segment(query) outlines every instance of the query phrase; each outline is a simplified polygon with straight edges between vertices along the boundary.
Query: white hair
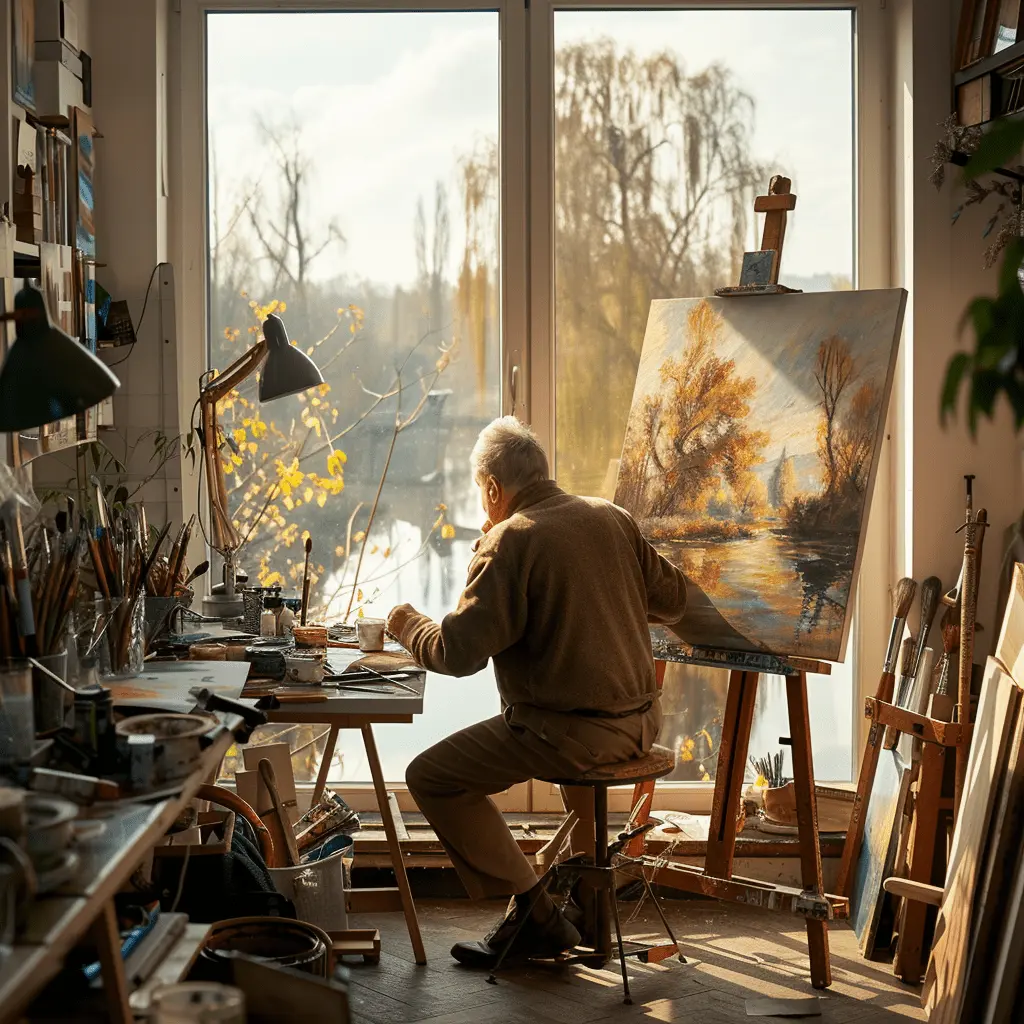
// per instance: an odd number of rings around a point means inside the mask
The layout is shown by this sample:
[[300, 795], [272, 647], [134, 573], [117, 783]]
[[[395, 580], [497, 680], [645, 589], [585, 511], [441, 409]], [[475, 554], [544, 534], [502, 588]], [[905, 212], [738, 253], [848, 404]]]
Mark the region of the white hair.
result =
[[531, 428], [513, 416], [509, 415], [494, 420], [482, 430], [471, 453], [470, 461], [475, 480], [479, 481], [493, 475], [508, 491], [515, 493], [530, 484], [548, 479], [550, 474], [547, 456], [537, 436]]

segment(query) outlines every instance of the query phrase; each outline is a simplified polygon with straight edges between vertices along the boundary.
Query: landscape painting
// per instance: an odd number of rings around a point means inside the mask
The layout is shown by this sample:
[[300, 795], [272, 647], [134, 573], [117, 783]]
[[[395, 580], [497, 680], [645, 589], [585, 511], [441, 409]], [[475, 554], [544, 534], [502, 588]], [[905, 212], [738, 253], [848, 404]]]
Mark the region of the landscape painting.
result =
[[902, 289], [652, 301], [617, 480], [615, 502], [632, 513], [658, 550], [686, 573], [690, 583], [687, 615], [678, 631], [690, 643], [726, 650], [757, 651], [835, 661], [843, 659], [852, 594], [863, 542], [906, 301]]

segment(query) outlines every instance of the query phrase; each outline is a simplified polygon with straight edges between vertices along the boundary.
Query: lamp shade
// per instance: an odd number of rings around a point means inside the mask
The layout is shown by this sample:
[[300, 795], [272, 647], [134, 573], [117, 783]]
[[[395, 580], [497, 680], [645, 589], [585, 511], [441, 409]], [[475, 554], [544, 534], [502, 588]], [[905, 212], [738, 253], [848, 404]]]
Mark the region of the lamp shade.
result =
[[261, 372], [259, 396], [261, 401], [267, 401], [299, 393], [324, 383], [322, 374], [314, 362], [302, 351], [289, 343], [287, 332], [281, 319], [271, 313], [263, 323], [263, 335], [268, 347], [268, 355]]
[[121, 383], [111, 370], [85, 347], [52, 323], [41, 291], [27, 281], [15, 297], [16, 338], [0, 370], [0, 432], [15, 432], [41, 426], [86, 410], [112, 395]]

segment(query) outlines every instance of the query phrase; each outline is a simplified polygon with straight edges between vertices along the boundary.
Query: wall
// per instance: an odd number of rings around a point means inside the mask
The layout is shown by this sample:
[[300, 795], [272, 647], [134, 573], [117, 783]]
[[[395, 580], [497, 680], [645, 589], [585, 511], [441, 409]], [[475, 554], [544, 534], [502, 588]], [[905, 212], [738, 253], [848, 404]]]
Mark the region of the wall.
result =
[[[98, 260], [97, 279], [115, 299], [126, 299], [138, 336], [134, 349], [117, 349], [102, 356], [120, 378], [122, 386], [114, 396], [114, 429], [100, 431], [100, 439], [128, 468], [125, 484], [132, 492], [158, 469], [154, 443], [158, 434], [178, 434], [177, 363], [172, 271], [155, 274], [140, 326], [147, 287], [158, 263], [169, 260], [167, 240], [169, 173], [165, 165], [166, 141], [167, 3], [163, 0], [102, 0], [101, 4], [80, 0], [75, 4], [93, 55], [93, 118], [102, 138], [97, 140], [96, 215]], [[177, 458], [138, 492], [146, 502], [149, 522], [159, 527], [169, 518], [178, 523], [182, 518], [180, 463]], [[75, 473], [74, 452], [42, 457], [33, 466], [37, 488], [64, 482]]]
[[964, 542], [954, 532], [964, 519], [964, 473], [975, 473], [975, 506], [987, 508], [992, 526], [987, 535], [978, 616], [988, 639], [978, 638], [977, 655], [982, 658], [996, 638], [995, 604], [1003, 533], [1021, 511], [1020, 457], [1008, 409], [1001, 405], [994, 423], [983, 422], [972, 440], [963, 415], [943, 429], [939, 422], [939, 397], [947, 363], [954, 352], [972, 342], [959, 328], [964, 309], [973, 296], [995, 292], [996, 271], [983, 269], [983, 226], [994, 211], [994, 201], [951, 221], [962, 194], [956, 168], [949, 168], [945, 187], [940, 193], [929, 183], [932, 150], [951, 106], [950, 68], [959, 12], [958, 0], [894, 0], [893, 142], [898, 208], [894, 217], [894, 274], [910, 292], [904, 355], [912, 383], [909, 401], [897, 410], [902, 450], [901, 464], [897, 469], [898, 516], [906, 525], [894, 554], [895, 573], [920, 579], [937, 574], [948, 589], [957, 580]]

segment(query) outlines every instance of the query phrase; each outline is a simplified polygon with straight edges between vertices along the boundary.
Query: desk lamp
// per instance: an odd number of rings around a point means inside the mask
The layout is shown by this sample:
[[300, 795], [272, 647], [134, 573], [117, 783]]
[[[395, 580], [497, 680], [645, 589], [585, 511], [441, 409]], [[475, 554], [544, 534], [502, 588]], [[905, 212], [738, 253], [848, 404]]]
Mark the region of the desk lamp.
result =
[[[86, 410], [112, 395], [121, 382], [92, 352], [51, 322], [42, 292], [27, 281], [16, 295], [14, 311], [0, 314], [0, 321], [15, 320], [16, 338], [0, 370], [0, 432], [18, 432], [42, 426]], [[9, 533], [14, 561], [14, 580], [20, 616], [19, 629], [28, 642], [29, 653], [34, 651], [35, 627], [19, 504], [15, 498], [5, 496], [0, 510], [9, 516]]]
[[221, 460], [218, 454], [219, 428], [216, 409], [217, 402], [262, 366], [259, 393], [260, 402], [265, 402], [299, 393], [324, 383], [322, 374], [311, 358], [289, 343], [285, 326], [278, 316], [270, 314], [263, 323], [263, 337], [220, 375], [201, 387], [199, 397], [211, 527], [210, 544], [222, 556], [224, 563], [223, 591], [214, 593], [203, 600], [203, 611], [206, 616], [225, 619], [237, 617], [243, 613], [242, 599], [236, 590], [235, 556], [243, 541], [232, 522]]
[[1, 320], [15, 320], [16, 338], [0, 371], [0, 432], [16, 432], [42, 426], [83, 411], [98, 404], [114, 393], [120, 383], [117, 377], [89, 350], [51, 322], [41, 291], [27, 281], [16, 296], [14, 311], [0, 315]]

